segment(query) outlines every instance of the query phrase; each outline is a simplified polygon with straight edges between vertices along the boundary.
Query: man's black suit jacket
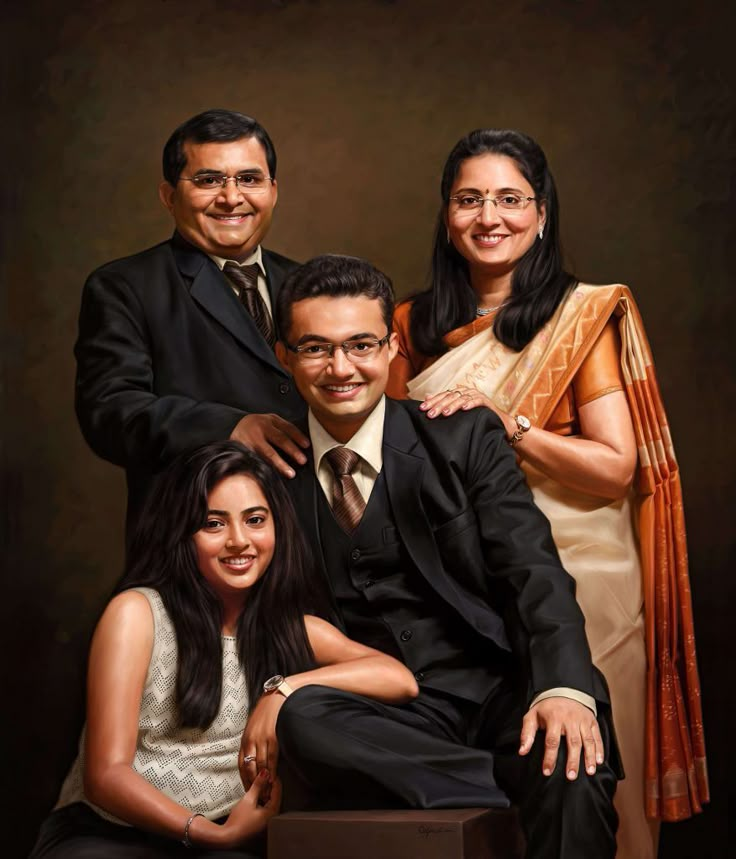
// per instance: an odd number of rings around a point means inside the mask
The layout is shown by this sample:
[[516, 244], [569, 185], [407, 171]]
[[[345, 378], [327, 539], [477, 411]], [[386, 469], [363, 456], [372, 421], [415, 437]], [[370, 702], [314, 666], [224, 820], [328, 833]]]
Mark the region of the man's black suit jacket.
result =
[[[180, 452], [209, 441], [228, 438], [235, 425], [248, 413], [275, 413], [294, 422], [305, 416], [305, 407], [291, 381], [213, 260], [175, 234], [173, 238], [138, 254], [106, 264], [91, 274], [83, 290], [77, 345], [76, 411], [84, 437], [98, 455], [125, 468], [128, 482], [128, 514], [135, 516], [154, 474]], [[264, 249], [262, 256], [272, 303], [285, 277], [298, 263]]]
[[[468, 623], [481, 637], [503, 650], [512, 650], [517, 658], [512, 661], [522, 673], [528, 703], [539, 693], [555, 687], [571, 687], [592, 696], [605, 708], [609, 705], [605, 682], [593, 666], [584, 627], [584, 618], [575, 598], [575, 582], [560, 564], [547, 519], [537, 508], [498, 417], [487, 409], [477, 409], [445, 419], [429, 420], [416, 402], [387, 400], [383, 444], [383, 472], [397, 530], [413, 562], [437, 594], [456, 611], [459, 623]], [[300, 469], [295, 480], [295, 498], [300, 516], [329, 586], [319, 541], [315, 494], [319, 489], [312, 465]]]

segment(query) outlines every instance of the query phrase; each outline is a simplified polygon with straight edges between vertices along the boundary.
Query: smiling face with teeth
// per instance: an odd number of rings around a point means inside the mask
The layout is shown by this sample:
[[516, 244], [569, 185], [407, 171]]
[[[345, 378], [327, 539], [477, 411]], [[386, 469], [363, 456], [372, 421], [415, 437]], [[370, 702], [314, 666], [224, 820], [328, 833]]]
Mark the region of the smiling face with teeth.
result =
[[[242, 261], [260, 244], [269, 229], [278, 194], [276, 182], [270, 183], [264, 192], [250, 195], [231, 181], [212, 195], [197, 188], [184, 178], [174, 186], [164, 181], [159, 187], [159, 197], [174, 219], [179, 233], [192, 244], [207, 253], [227, 259]], [[188, 141], [183, 146], [187, 161], [181, 176], [191, 177], [204, 172], [221, 174], [232, 177], [244, 172], [258, 171], [264, 176], [270, 176], [264, 148], [256, 137], [227, 142], [212, 142], [200, 144]]]
[[236, 474], [225, 478], [215, 485], [208, 496], [208, 511], [205, 526], [194, 534], [193, 541], [199, 570], [224, 603], [226, 609], [243, 604], [249, 588], [264, 575], [273, 557], [275, 542], [274, 524], [270, 508], [261, 488], [253, 478], [244, 474]]
[[[451, 242], [468, 263], [472, 285], [488, 283], [489, 278], [507, 280], [509, 289], [512, 272], [517, 263], [535, 242], [539, 229], [545, 222], [545, 205], [532, 202], [520, 211], [508, 212], [496, 207], [493, 202], [486, 201], [479, 211], [468, 213], [449, 206], [446, 216], [446, 224]], [[506, 155], [489, 153], [465, 159], [460, 166], [450, 192], [453, 196], [465, 193], [487, 198], [506, 193], [514, 193], [526, 197], [535, 197], [535, 191], [520, 171], [515, 161]]]
[[[281, 343], [277, 343], [277, 355], [284, 367], [291, 372], [300, 393], [321, 425], [338, 441], [344, 443], [350, 440], [373, 410], [385, 391], [390, 363], [398, 349], [396, 335], [392, 333], [389, 339], [370, 360], [355, 364], [349, 361], [341, 348], [335, 348], [331, 359], [323, 363], [319, 361], [303, 362]], [[361, 296], [320, 296], [297, 301], [291, 306], [288, 342], [294, 346], [325, 342], [336, 344], [369, 337], [381, 340], [388, 333], [380, 300]]]

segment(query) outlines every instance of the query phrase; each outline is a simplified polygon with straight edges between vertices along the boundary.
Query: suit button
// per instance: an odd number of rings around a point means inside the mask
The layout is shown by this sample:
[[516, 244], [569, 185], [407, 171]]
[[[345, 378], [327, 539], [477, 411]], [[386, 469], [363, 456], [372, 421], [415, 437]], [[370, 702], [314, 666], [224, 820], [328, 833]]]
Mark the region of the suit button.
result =
[[375, 584], [374, 580], [369, 579], [365, 581], [364, 586], [366, 589], [371, 587]]
[[413, 635], [412, 631], [409, 629], [404, 629], [400, 634], [400, 639], [405, 642], [409, 641]]
[[359, 560], [361, 556], [361, 553], [359, 549], [353, 549], [351, 553], [351, 558], [354, 562], [355, 561]]
[[281, 383], [279, 389], [281, 394], [285, 394], [289, 393], [290, 389], [290, 385], [287, 383]]
[[421, 671], [417, 671], [414, 676], [417, 682], [422, 682], [425, 678], [425, 674]]

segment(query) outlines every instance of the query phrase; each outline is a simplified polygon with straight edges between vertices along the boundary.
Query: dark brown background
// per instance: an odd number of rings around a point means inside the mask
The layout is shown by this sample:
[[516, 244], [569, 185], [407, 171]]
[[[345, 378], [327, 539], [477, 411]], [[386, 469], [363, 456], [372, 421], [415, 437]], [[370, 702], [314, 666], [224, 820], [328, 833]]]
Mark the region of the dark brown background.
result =
[[701, 817], [663, 832], [663, 858], [726, 855], [725, 771], [730, 752], [724, 679], [734, 649], [726, 633], [727, 599], [733, 574], [733, 430], [735, 390], [731, 356], [734, 332], [733, 270], [727, 278], [733, 235], [732, 23], [717, 3], [501, 2], [416, 0], [341, 2], [123, 0], [15, 3], [7, 16], [2, 61], [6, 106], [3, 125], [3, 466], [7, 573], [3, 609], [6, 729], [3, 768], [14, 799], [3, 807], [2, 853], [23, 856], [42, 816], [51, 805], [75, 744], [84, 658], [93, 623], [120, 569], [124, 487], [121, 472], [91, 455], [80, 436], [72, 409], [73, 345], [81, 284], [91, 268], [166, 238], [171, 226], [156, 197], [161, 145], [178, 122], [208, 107], [231, 107], [257, 116], [271, 132], [280, 155], [280, 200], [269, 246], [300, 260], [325, 250], [363, 255], [390, 272], [401, 295], [423, 284], [443, 160], [457, 138], [476, 126], [518, 127], [537, 138], [549, 154], [563, 201], [563, 234], [571, 266], [585, 281], [629, 283], [635, 291], [650, 335], [683, 475], [714, 801]]

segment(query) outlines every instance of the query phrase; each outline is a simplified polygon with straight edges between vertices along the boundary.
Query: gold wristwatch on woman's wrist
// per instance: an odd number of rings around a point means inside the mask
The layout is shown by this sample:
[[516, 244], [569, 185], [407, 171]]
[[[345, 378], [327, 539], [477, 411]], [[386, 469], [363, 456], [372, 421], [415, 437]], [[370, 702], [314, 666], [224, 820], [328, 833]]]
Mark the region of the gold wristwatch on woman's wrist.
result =
[[278, 691], [285, 697], [291, 695], [294, 690], [287, 684], [283, 675], [277, 674], [265, 681], [263, 685], [263, 690], [264, 694], [270, 694]]
[[520, 441], [525, 433], [528, 432], [531, 427], [531, 421], [525, 416], [520, 414], [513, 417], [517, 426], [516, 430], [509, 439], [509, 444], [513, 447]]

